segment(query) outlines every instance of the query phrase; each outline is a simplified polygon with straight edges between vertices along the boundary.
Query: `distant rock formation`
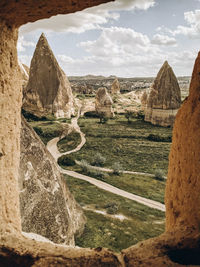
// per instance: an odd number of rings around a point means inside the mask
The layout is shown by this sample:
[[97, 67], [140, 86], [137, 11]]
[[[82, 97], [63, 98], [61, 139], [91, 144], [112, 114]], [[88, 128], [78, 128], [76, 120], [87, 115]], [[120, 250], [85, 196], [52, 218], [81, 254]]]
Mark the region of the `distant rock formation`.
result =
[[111, 89], [111, 94], [119, 94], [120, 92], [120, 84], [117, 78], [116, 78], [112, 84]]
[[31, 63], [30, 70], [30, 74], [28, 84], [24, 93], [23, 108], [27, 111], [39, 117], [48, 115], [52, 114], [56, 117], [71, 117], [72, 114], [74, 114], [74, 101], [70, 84], [65, 74], [58, 64], [58, 63], [43, 33], [39, 39]]
[[31, 127], [27, 123], [24, 118], [22, 118], [21, 141], [21, 148], [20, 169], [19, 178], [20, 200], [20, 204], [22, 227], [23, 232], [32, 232], [43, 236], [54, 242], [69, 245], [74, 245], [74, 235], [82, 232], [85, 224], [85, 217], [81, 208], [76, 202], [67, 187], [65, 182], [60, 173], [56, 163], [40, 139]]
[[95, 107], [96, 111], [98, 114], [102, 114], [106, 117], [110, 118], [114, 117], [114, 112], [112, 107], [113, 103], [111, 96], [108, 93], [106, 88], [104, 87], [100, 87], [102, 88], [99, 88], [96, 94], [96, 98]]
[[146, 91], [146, 89], [142, 95], [141, 100], [141, 106], [142, 110], [144, 110], [147, 104], [148, 95]]
[[174, 122], [176, 114], [181, 104], [181, 97], [180, 88], [176, 77], [172, 69], [169, 65], [167, 61], [165, 61], [151, 87], [150, 92], [148, 96], [147, 103], [145, 110], [145, 121], [149, 121], [153, 124], [164, 126], [172, 126]]

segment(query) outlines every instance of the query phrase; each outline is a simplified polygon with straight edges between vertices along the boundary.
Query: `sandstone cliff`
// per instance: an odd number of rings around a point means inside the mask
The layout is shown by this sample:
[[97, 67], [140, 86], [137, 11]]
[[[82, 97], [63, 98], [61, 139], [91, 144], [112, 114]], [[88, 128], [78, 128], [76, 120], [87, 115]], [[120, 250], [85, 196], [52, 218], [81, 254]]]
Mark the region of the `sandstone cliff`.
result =
[[39, 39], [31, 62], [29, 79], [27, 87], [24, 93], [23, 108], [27, 111], [37, 116], [44, 116], [52, 114], [56, 117], [71, 117], [72, 114], [74, 114], [74, 101], [72, 93], [70, 84], [64, 72], [59, 66], [57, 61], [43, 33]]
[[102, 88], [99, 88], [96, 94], [95, 108], [97, 113], [99, 114], [103, 114], [104, 116], [109, 118], [114, 117], [114, 114], [112, 106], [113, 102], [111, 97], [108, 93], [106, 88], [104, 87], [100, 87]]
[[111, 87], [111, 94], [119, 94], [120, 92], [120, 84], [117, 78], [116, 78], [112, 84]]
[[176, 77], [172, 69], [166, 60], [157, 75], [150, 89], [150, 92], [148, 96], [145, 112], [145, 121], [149, 121], [153, 124], [164, 126], [172, 126], [177, 112], [181, 104], [181, 97], [180, 88]]
[[69, 191], [60, 173], [56, 163], [40, 139], [33, 130], [22, 117], [21, 144], [20, 175], [19, 176], [20, 198], [20, 205], [22, 224], [22, 230], [25, 232], [30, 232], [42, 235], [55, 243], [61, 243], [69, 245], [74, 245], [74, 235], [82, 231], [85, 223], [85, 218], [82, 210]]

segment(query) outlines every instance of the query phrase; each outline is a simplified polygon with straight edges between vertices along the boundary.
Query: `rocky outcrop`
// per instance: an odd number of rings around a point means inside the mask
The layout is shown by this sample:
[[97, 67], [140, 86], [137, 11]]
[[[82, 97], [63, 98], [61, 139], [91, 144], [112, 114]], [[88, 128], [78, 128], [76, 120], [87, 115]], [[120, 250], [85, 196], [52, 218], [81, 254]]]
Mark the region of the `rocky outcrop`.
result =
[[95, 107], [97, 114], [100, 114], [106, 117], [110, 118], [114, 117], [114, 114], [112, 106], [113, 102], [111, 97], [108, 93], [106, 88], [104, 87], [100, 87], [102, 88], [99, 88], [96, 94], [96, 98]]
[[45, 116], [53, 114], [57, 118], [61, 117], [65, 117], [70, 118], [73, 113], [74, 115], [74, 101], [72, 93], [70, 84], [66, 76], [63, 71], [59, 66], [57, 61], [43, 33], [39, 39], [31, 62], [29, 80], [25, 92], [24, 91], [23, 109], [39, 117]]
[[169, 158], [169, 163], [168, 174], [165, 197], [166, 209], [166, 229], [169, 231], [186, 228], [189, 231], [194, 230], [199, 234], [200, 216], [200, 198], [199, 194], [200, 188], [200, 174], [199, 170], [200, 154], [200, 148], [199, 144], [200, 136], [200, 80], [200, 51], [196, 60], [191, 80], [189, 97], [186, 99], [178, 112], [174, 126], [173, 133], [173, 140]]
[[176, 77], [172, 69], [169, 65], [166, 60], [158, 73], [156, 78], [153, 83], [150, 89], [150, 93], [149, 93], [145, 110], [145, 121], [149, 121], [153, 124], [164, 126], [172, 126], [174, 122], [176, 114], [181, 104], [181, 95], [179, 85]]
[[85, 223], [85, 218], [82, 210], [69, 191], [60, 173], [56, 163], [44, 145], [31, 127], [26, 122], [22, 117], [21, 144], [21, 153], [19, 178], [20, 198], [20, 204], [22, 227], [23, 232], [32, 232], [43, 236], [56, 243], [60, 243], [70, 245], [74, 245], [74, 235], [82, 231]]
[[120, 84], [117, 78], [116, 78], [112, 84], [111, 87], [111, 94], [119, 94], [120, 92]]

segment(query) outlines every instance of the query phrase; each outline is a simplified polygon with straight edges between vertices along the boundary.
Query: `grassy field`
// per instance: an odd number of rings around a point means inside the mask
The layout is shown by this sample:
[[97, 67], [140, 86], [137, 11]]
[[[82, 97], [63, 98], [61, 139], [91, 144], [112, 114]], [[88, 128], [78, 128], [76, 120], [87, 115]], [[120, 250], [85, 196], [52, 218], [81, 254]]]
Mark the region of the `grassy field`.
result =
[[[161, 180], [157, 179], [154, 177], [142, 176], [144, 175], [128, 174], [120, 173], [120, 175], [116, 175], [112, 173], [110, 173], [99, 171], [91, 170], [91, 174], [90, 172], [83, 171], [80, 166], [76, 165], [71, 167], [66, 167], [68, 169], [73, 170], [78, 172], [92, 177], [105, 182], [131, 193], [136, 194], [140, 196], [154, 200], [159, 202], [164, 203], [164, 197], [165, 185], [166, 181], [165, 179]], [[65, 166], [61, 167], [65, 168]]]
[[106, 158], [105, 167], [111, 167], [116, 162], [120, 163], [120, 164], [124, 170], [129, 170], [141, 172], [154, 173], [156, 169], [162, 169], [166, 176], [168, 165], [168, 156], [171, 142], [159, 142], [148, 140], [148, 136], [151, 134], [157, 135], [161, 137], [171, 137], [172, 133], [172, 129], [152, 125], [149, 123], [136, 119], [132, 119], [131, 123], [128, 123], [124, 116], [119, 116], [114, 119], [110, 120], [105, 124], [100, 124], [99, 119], [93, 118], [80, 118], [79, 123], [81, 129], [86, 135], [87, 142], [81, 150], [73, 155], [78, 160], [84, 159], [91, 163], [96, 153], [99, 152]]
[[83, 247], [106, 247], [114, 250], [119, 251], [145, 239], [160, 235], [164, 230], [164, 213], [155, 209], [151, 209], [143, 205], [97, 188], [89, 183], [67, 176], [65, 176], [67, 184], [75, 197], [82, 207], [88, 206], [92, 209], [108, 211], [108, 207], [113, 206], [117, 207], [114, 214], [122, 214], [128, 218], [122, 221], [99, 214], [98, 214], [93, 211], [85, 211], [85, 215], [87, 216], [87, 223], [83, 235], [76, 238], [76, 245]]

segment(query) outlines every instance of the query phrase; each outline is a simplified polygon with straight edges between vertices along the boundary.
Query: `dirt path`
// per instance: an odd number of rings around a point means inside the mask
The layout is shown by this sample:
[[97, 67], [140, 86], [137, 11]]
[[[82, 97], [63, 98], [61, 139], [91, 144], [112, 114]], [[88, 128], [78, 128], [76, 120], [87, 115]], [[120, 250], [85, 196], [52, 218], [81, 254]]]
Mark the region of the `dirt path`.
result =
[[59, 137], [54, 138], [48, 142], [46, 147], [53, 156], [56, 161], [57, 161], [57, 159], [63, 155], [67, 155], [78, 151], [82, 148], [86, 141], [85, 134], [83, 132], [82, 133], [78, 124], [78, 119], [80, 115], [80, 111], [79, 109], [78, 115], [74, 118], [72, 118], [71, 123], [71, 125], [72, 129], [73, 129], [80, 134], [81, 140], [80, 144], [74, 149], [63, 153], [60, 153], [58, 149], [57, 144], [60, 139]]
[[135, 201], [151, 208], [153, 208], [164, 212], [165, 210], [165, 205], [153, 200], [147, 199], [143, 197], [133, 194], [118, 188], [111, 185], [107, 183], [100, 181], [96, 179], [73, 171], [67, 170], [65, 170], [60, 167], [60, 172], [64, 174], [66, 174], [72, 177], [80, 179], [88, 182], [102, 189], [107, 191], [118, 195]]

